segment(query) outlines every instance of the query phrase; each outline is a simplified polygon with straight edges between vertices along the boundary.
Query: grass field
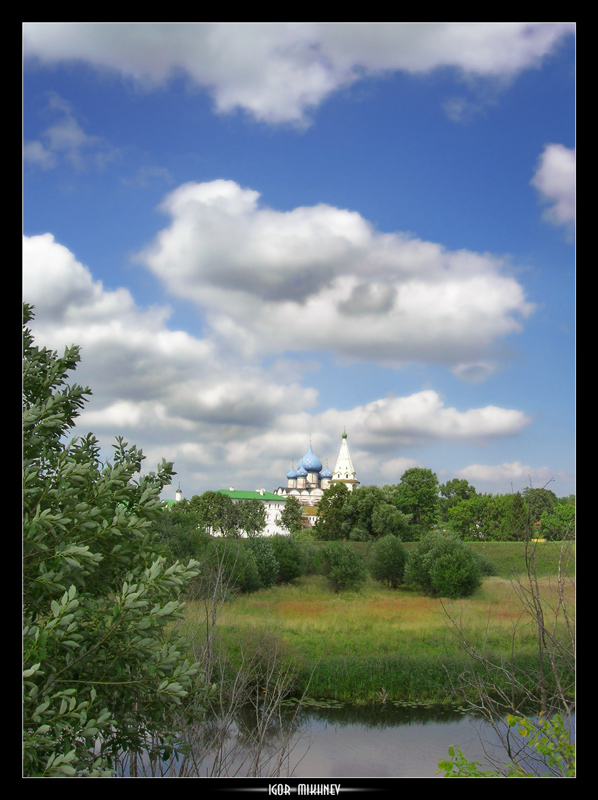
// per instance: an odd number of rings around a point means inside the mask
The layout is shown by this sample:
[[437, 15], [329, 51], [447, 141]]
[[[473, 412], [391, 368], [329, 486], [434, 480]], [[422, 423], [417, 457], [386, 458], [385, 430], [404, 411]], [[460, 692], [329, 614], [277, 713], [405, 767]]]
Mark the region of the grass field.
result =
[[[474, 546], [496, 566], [497, 575], [485, 579], [480, 589], [470, 598], [459, 600], [441, 600], [403, 589], [389, 590], [369, 580], [359, 592], [333, 593], [322, 576], [303, 577], [294, 584], [277, 586], [251, 594], [238, 595], [225, 606], [218, 623], [219, 639], [233, 665], [243, 651], [276, 644], [285, 658], [298, 669], [297, 690], [302, 690], [309, 682], [309, 695], [340, 700], [365, 701], [377, 698], [382, 692], [391, 699], [446, 702], [451, 698], [447, 670], [453, 675], [463, 668], [465, 661], [449, 617], [456, 621], [467, 639], [479, 649], [496, 655], [509, 653], [514, 640], [517, 663], [532, 662], [536, 656], [536, 630], [522, 614], [517, 592], [511, 578], [524, 569], [523, 546], [518, 543], [481, 543]], [[547, 616], [556, 605], [557, 546], [553, 543], [538, 544], [537, 569]], [[187, 623], [192, 629], [201, 623], [201, 609], [190, 605]], [[567, 588], [569, 605], [574, 606], [574, 589], [572, 583]]]

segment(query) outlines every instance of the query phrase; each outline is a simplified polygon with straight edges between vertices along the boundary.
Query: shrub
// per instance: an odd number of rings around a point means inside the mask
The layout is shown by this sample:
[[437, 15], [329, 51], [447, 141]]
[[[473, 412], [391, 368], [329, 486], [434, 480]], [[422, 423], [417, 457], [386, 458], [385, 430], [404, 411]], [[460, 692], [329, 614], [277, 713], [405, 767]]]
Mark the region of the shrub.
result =
[[[23, 775], [29, 777], [100, 776], [113, 773], [118, 755], [140, 753], [153, 741], [162, 751], [173, 746], [178, 739], [177, 726], [182, 701], [206, 690], [199, 666], [186, 658], [187, 644], [176, 629], [184, 611], [183, 596], [199, 565], [195, 561], [170, 563], [156, 527], [164, 511], [159, 494], [172, 478], [172, 464], [163, 461], [157, 471], [141, 476], [142, 451], [117, 438], [113, 456], [107, 463], [101, 458], [99, 442], [91, 433], [71, 439], [72, 430], [91, 390], [70, 383], [70, 374], [79, 362], [79, 348], [67, 348], [61, 358], [56, 352], [35, 345], [31, 329], [24, 327], [22, 388], [23, 526], [22, 563]], [[32, 319], [32, 308], [23, 306], [24, 326]]]
[[279, 566], [276, 578], [276, 583], [288, 583], [293, 581], [301, 575], [301, 559], [300, 546], [294, 539], [289, 536], [275, 535], [269, 539]]
[[375, 580], [394, 589], [403, 582], [406, 562], [406, 550], [396, 536], [389, 534], [376, 541], [372, 546], [368, 562], [370, 573]]
[[205, 558], [206, 562], [201, 571], [221, 570], [224, 580], [229, 580], [237, 591], [247, 593], [256, 591], [263, 587], [255, 556], [249, 548], [244, 546], [247, 542], [240, 540], [224, 538], [213, 538], [206, 550]]
[[494, 563], [488, 557], [483, 554], [473, 551], [478, 561], [480, 568], [481, 576], [485, 577], [494, 576], [498, 575], [498, 569]]
[[453, 598], [469, 596], [481, 585], [481, 570], [480, 563], [473, 552], [459, 539], [451, 534], [442, 534], [434, 532], [425, 535], [410, 552], [406, 563], [405, 576], [406, 581], [436, 595]]
[[352, 541], [368, 541], [372, 538], [368, 531], [360, 527], [352, 528], [349, 534], [349, 539]]
[[258, 571], [260, 582], [262, 588], [268, 588], [276, 583], [279, 570], [279, 563], [275, 553], [274, 547], [269, 539], [260, 537], [250, 538], [244, 542], [249, 552], [253, 554]]
[[293, 537], [293, 540], [298, 544], [301, 572], [302, 575], [307, 575], [318, 574], [322, 572], [323, 564], [323, 560], [322, 553], [313, 540], [308, 538], [300, 539]]
[[330, 542], [322, 548], [324, 563], [324, 573], [336, 593], [342, 590], [358, 590], [367, 577], [364, 559], [356, 554], [350, 545], [340, 542]]

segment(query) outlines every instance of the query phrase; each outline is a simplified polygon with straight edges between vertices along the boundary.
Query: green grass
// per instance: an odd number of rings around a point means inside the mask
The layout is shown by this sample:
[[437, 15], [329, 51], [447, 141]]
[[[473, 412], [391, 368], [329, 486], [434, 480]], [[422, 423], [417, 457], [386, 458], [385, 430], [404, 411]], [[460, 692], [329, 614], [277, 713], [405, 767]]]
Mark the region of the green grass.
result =
[[[526, 546], [524, 542], [505, 542], [489, 541], [487, 542], [469, 542], [465, 543], [473, 550], [486, 558], [494, 564], [497, 576], [509, 579], [518, 574], [523, 574], [525, 570], [525, 556]], [[562, 542], [538, 542], [533, 544], [537, 575], [543, 577], [557, 574]], [[355, 551], [366, 558], [371, 544], [363, 542], [347, 542]], [[569, 554], [568, 567], [570, 571], [575, 571], [575, 545], [572, 543]], [[414, 546], [414, 542], [408, 542], [403, 544], [408, 552]], [[316, 543], [319, 547], [324, 543]]]
[[[366, 701], [376, 699], [382, 691], [392, 700], [449, 702], [451, 695], [446, 669], [455, 675], [466, 663], [448, 616], [457, 621], [470, 642], [478, 648], [495, 655], [509, 652], [515, 629], [516, 658], [521, 664], [536, 659], [536, 633], [533, 625], [521, 625], [521, 611], [515, 588], [509, 578], [524, 569], [523, 547], [517, 543], [480, 543], [473, 547], [495, 563], [498, 575], [484, 580], [481, 587], [473, 596], [462, 600], [441, 600], [403, 589], [389, 590], [369, 580], [359, 592], [333, 593], [322, 576], [303, 577], [293, 585], [277, 586], [253, 594], [239, 595], [226, 606], [219, 620], [220, 641], [226, 649], [233, 665], [243, 649], [255, 647], [264, 635], [277, 642], [283, 657], [298, 668], [298, 692], [308, 684], [310, 696], [349, 701]], [[551, 543], [541, 543], [538, 547], [538, 571], [543, 597], [549, 606], [555, 599], [556, 547]], [[573, 604], [574, 598], [571, 586], [568, 600]], [[201, 614], [200, 608], [188, 610]]]
[[[510, 578], [515, 574], [523, 574], [525, 570], [525, 542], [476, 542], [468, 544], [474, 551], [490, 560], [496, 566], [498, 577]], [[553, 576], [557, 574], [561, 549], [561, 542], [539, 542], [531, 545], [534, 549], [534, 558], [538, 577]], [[567, 569], [574, 574], [575, 570], [575, 548], [573, 544], [567, 560]]]

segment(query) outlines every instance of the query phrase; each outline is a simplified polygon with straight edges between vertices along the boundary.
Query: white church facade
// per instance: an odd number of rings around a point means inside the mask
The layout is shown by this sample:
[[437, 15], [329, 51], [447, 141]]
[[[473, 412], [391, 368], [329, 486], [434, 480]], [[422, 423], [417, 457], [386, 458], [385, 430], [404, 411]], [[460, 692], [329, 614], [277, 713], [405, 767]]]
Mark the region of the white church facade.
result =
[[336, 483], [344, 483], [350, 491], [359, 485], [347, 442], [347, 435], [345, 431], [342, 435], [341, 446], [333, 473], [326, 464], [325, 468], [313, 451], [310, 439], [308, 451], [299, 461], [296, 468], [292, 463], [291, 469], [287, 474], [287, 485], [278, 488], [274, 493], [284, 497], [295, 497], [302, 506], [317, 506], [321, 499], [325, 490]]
[[[351, 491], [359, 485], [348, 447], [346, 431], [344, 432], [334, 470], [331, 472], [327, 464], [324, 468], [322, 463], [312, 450], [311, 439], [306, 453], [299, 461], [296, 468], [292, 465], [286, 477], [286, 486], [280, 486], [273, 492], [268, 492], [263, 489], [252, 491], [245, 491], [232, 489], [226, 490], [216, 490], [230, 497], [235, 503], [255, 499], [264, 503], [266, 515], [266, 524], [263, 535], [287, 534], [289, 532], [280, 525], [280, 518], [287, 498], [294, 496], [303, 507], [303, 513], [311, 528], [317, 520], [317, 507], [326, 489], [335, 484], [342, 483]], [[176, 501], [183, 499], [180, 485], [176, 493]]]

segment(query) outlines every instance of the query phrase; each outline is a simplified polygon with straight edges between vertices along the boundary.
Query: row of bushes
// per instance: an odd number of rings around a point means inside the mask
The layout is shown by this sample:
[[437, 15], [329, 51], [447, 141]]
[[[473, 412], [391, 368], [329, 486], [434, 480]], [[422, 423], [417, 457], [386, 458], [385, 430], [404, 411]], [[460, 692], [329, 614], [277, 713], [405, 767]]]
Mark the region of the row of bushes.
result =
[[480, 557], [456, 536], [430, 531], [408, 551], [395, 535], [384, 536], [373, 543], [366, 558], [360, 557], [348, 544], [340, 542], [328, 543], [323, 547], [324, 571], [335, 591], [358, 588], [366, 578], [368, 573], [376, 580], [394, 589], [402, 584], [434, 595], [453, 598], [469, 596], [479, 587], [483, 576], [495, 572], [492, 564]]
[[202, 559], [207, 569], [220, 564], [238, 591], [251, 592], [278, 584], [291, 582], [302, 575], [318, 573], [324, 575], [335, 592], [359, 589], [369, 576], [392, 589], [405, 585], [434, 595], [448, 597], [463, 597], [472, 594], [478, 587], [484, 574], [493, 574], [492, 566], [454, 535], [430, 532], [407, 551], [399, 539], [393, 535], [387, 535], [372, 543], [365, 557], [357, 552], [351, 544], [344, 542], [327, 542], [318, 547], [314, 542], [289, 536], [258, 537], [244, 540], [222, 538], [212, 540], [207, 544]]

